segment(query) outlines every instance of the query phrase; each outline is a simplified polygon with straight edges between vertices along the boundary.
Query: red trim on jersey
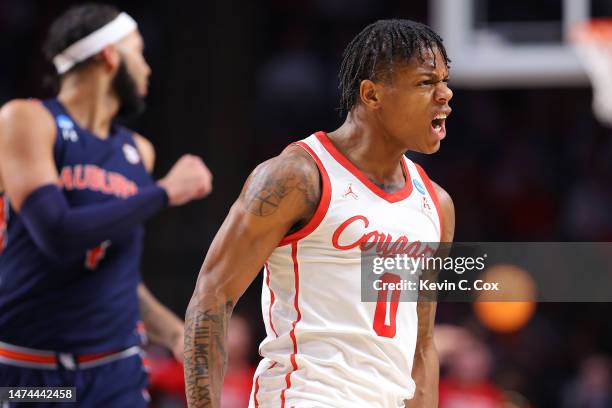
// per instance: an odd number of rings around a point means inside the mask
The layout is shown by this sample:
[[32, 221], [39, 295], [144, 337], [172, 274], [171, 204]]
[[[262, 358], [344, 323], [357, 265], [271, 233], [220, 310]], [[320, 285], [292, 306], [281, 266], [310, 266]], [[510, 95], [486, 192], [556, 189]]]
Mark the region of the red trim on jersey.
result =
[[290, 378], [292, 373], [298, 369], [297, 363], [295, 357], [297, 353], [297, 342], [295, 334], [295, 328], [297, 324], [301, 319], [301, 313], [299, 307], [299, 269], [297, 255], [297, 242], [293, 242], [291, 248], [291, 254], [294, 267], [295, 285], [294, 307], [295, 307], [297, 314], [296, 320], [293, 322], [290, 334], [293, 344], [293, 353], [291, 354], [290, 359], [292, 366], [292, 370], [285, 376], [286, 388], [281, 393], [281, 408], [285, 408], [285, 393], [291, 386], [291, 382]]
[[321, 131], [316, 133], [316, 137], [335, 160], [358, 179], [375, 194], [389, 202], [394, 203], [406, 199], [412, 192], [413, 188], [409, 170], [404, 160], [402, 159], [400, 164], [401, 164], [405, 177], [405, 183], [403, 188], [393, 193], [387, 193], [371, 181], [345, 156], [336, 148], [325, 132]]
[[270, 277], [271, 271], [269, 267], [268, 262], [266, 262], [265, 265], [267, 272], [266, 280], [266, 284], [268, 287], [270, 294], [270, 299], [269, 314], [269, 318], [270, 326], [277, 338], [278, 334], [273, 324], [272, 317], [272, 308], [274, 304], [275, 300], [275, 296], [273, 291], [270, 286]]
[[286, 403], [285, 396], [285, 391], [291, 387], [291, 383], [290, 378], [291, 372], [290, 372], [286, 374], [285, 379], [286, 383], [286, 387], [281, 393], [281, 408], [285, 408], [285, 401]]
[[259, 377], [258, 375], [255, 381], [255, 387], [254, 396], [253, 396], [255, 408], [258, 408], [259, 406], [258, 399], [257, 401], [257, 396], [259, 389]]
[[78, 361], [79, 363], [83, 363], [95, 361], [103, 358], [108, 357], [114, 354], [117, 354], [117, 352], [101, 352], [99, 353], [93, 353], [91, 354], [78, 356]]
[[431, 181], [422, 167], [418, 164], [413, 162], [419, 174], [424, 182], [427, 189], [434, 202], [438, 215], [439, 219], [440, 229], [440, 242], [442, 242], [443, 232], [443, 219], [441, 209], [437, 192]]
[[262, 374], [267, 371], [275, 367], [277, 363], [275, 362], [271, 365], [259, 375], [256, 377], [255, 382], [255, 391], [253, 396], [254, 402], [254, 404], [256, 408], [259, 407], [259, 403], [257, 399], [257, 395], [259, 390], [259, 379], [261, 375]]
[[322, 180], [322, 188], [321, 197], [317, 208], [313, 216], [307, 224], [299, 230], [284, 237], [280, 242], [278, 246], [283, 246], [297, 241], [304, 238], [314, 231], [319, 226], [327, 212], [331, 199], [331, 185], [328, 173], [317, 155], [307, 144], [301, 141], [293, 143], [293, 144], [301, 147], [313, 158], [320, 172]]
[[[20, 351], [5, 347], [0, 346], [0, 357], [19, 362], [46, 364], [57, 364], [59, 359], [54, 355], [50, 355], [45, 351], [38, 351], [34, 349], [29, 349], [26, 351]], [[104, 359], [111, 356], [120, 354], [124, 351], [115, 351], [111, 352], [103, 352], [80, 355], [74, 359], [79, 363], [86, 363]]]
[[31, 353], [21, 352], [4, 348], [0, 348], [0, 357], [4, 357], [8, 359], [19, 361], [35, 363], [53, 364], [57, 364], [57, 359], [55, 356], [41, 355]]

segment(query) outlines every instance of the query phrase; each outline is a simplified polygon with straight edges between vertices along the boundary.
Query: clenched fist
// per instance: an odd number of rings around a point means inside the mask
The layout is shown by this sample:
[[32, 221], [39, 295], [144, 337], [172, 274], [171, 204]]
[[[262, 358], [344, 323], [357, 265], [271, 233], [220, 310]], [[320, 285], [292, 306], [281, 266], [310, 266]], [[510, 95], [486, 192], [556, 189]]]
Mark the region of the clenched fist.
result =
[[165, 177], [158, 181], [158, 185], [164, 189], [168, 196], [170, 206], [180, 206], [192, 200], [202, 198], [209, 194], [212, 190], [212, 182], [213, 176], [202, 160], [197, 156], [186, 154], [181, 157], [173, 166]]

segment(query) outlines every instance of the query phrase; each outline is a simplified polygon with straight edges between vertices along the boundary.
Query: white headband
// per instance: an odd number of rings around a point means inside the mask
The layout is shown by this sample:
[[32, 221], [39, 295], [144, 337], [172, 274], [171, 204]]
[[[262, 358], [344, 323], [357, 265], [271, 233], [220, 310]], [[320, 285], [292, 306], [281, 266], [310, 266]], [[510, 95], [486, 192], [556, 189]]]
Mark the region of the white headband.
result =
[[52, 59], [57, 71], [60, 75], [68, 71], [76, 64], [96, 54], [104, 49], [107, 45], [115, 43], [132, 32], [137, 29], [137, 23], [126, 13], [122, 12], [112, 21], [66, 48], [65, 50]]

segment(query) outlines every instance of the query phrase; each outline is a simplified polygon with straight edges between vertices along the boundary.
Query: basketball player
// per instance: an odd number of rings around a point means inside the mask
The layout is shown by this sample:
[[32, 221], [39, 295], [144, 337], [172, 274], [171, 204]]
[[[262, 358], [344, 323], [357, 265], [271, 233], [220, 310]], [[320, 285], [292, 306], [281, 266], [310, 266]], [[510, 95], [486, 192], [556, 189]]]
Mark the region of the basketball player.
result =
[[166, 206], [177, 206], [205, 196], [211, 191], [211, 175], [200, 159], [189, 155], [182, 157], [164, 178], [155, 183], [150, 176], [155, 157], [152, 145], [143, 137], [114, 123], [116, 113], [136, 113], [142, 110], [150, 69], [143, 57], [143, 40], [133, 19], [110, 6], [86, 5], [71, 9], [55, 21], [50, 30], [46, 48], [60, 76], [61, 85], [58, 98], [42, 101], [12, 100], [0, 109], [0, 185], [2, 192], [0, 278], [0, 384], [4, 386], [76, 386], [76, 399], [80, 407], [143, 407], [147, 405], [146, 378], [139, 355], [141, 338], [139, 305], [151, 339], [165, 345], [177, 355], [182, 355], [183, 322], [155, 299], [142, 284], [139, 271], [144, 221]]
[[259, 347], [263, 358], [255, 374], [250, 407], [352, 407], [437, 407], [438, 361], [432, 341], [435, 304], [430, 302], [396, 303], [387, 309], [387, 302], [370, 303], [360, 302], [360, 244], [394, 242], [451, 242], [454, 230], [454, 211], [450, 196], [428, 178], [422, 169], [403, 155], [409, 150], [425, 153], [436, 153], [445, 134], [445, 119], [449, 115], [448, 60], [441, 38], [425, 25], [405, 20], [385, 20], [370, 25], [357, 35], [345, 50], [340, 74], [343, 106], [348, 114], [342, 127], [330, 133], [318, 132], [286, 148], [280, 155], [258, 166], [248, 179], [238, 199], [218, 233], [204, 261], [186, 317], [185, 348], [185, 372], [188, 400], [191, 407], [219, 407], [226, 355], [226, 329], [234, 305], [264, 265], [262, 309], [268, 336]]

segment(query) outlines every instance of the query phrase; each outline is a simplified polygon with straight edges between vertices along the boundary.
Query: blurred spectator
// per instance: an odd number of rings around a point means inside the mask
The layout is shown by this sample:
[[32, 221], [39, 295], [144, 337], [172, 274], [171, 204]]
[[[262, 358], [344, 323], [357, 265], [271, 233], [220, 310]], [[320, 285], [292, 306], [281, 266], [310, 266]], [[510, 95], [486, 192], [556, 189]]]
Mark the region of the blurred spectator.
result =
[[502, 391], [490, 380], [491, 366], [491, 356], [490, 352], [484, 343], [462, 328], [452, 331], [437, 332], [438, 339], [440, 336], [447, 338], [439, 339], [436, 343], [453, 344], [453, 348], [445, 351], [441, 356], [441, 363], [447, 368], [447, 375], [442, 378], [440, 382], [439, 408], [502, 408], [504, 400]]
[[612, 400], [611, 365], [610, 360], [607, 356], [599, 355], [593, 355], [583, 361], [577, 378], [570, 383], [564, 391], [563, 408], [612, 408]]

